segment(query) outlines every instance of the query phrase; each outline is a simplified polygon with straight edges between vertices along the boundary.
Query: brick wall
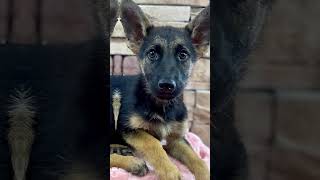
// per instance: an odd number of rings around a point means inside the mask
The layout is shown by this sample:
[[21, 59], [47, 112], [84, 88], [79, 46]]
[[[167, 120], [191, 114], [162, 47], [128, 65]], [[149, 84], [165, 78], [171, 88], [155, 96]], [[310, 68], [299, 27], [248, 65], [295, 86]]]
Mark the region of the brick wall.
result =
[[[208, 53], [199, 59], [196, 65], [184, 96], [188, 109], [188, 116], [190, 123], [190, 130], [200, 136], [207, 145], [209, 145], [210, 138], [209, 134], [210, 130], [210, 84], [210, 63], [209, 56], [210, 52], [208, 50]], [[135, 0], [141, 7], [143, 11], [155, 19], [155, 25], [171, 25], [179, 27], [183, 27], [209, 3], [209, 0]], [[131, 51], [127, 48], [126, 41], [121, 23], [118, 22], [113, 33], [110, 46], [111, 47], [110, 52], [111, 55], [110, 60], [111, 64], [110, 69], [111, 74], [116, 75], [130, 75], [139, 73], [139, 68], [137, 63], [137, 59]]]
[[249, 153], [250, 167], [250, 180], [316, 180], [320, 179], [320, 110], [320, 35], [320, 27], [319, 23], [320, 11], [320, 2], [311, 0], [302, 1], [296, 0], [276, 0], [274, 6], [257, 48], [249, 59], [249, 72], [241, 83], [241, 88], [235, 103], [235, 113], [236, 121]]
[[69, 43], [77, 43], [90, 40], [96, 37], [98, 32], [91, 5], [85, 0], [30, 0], [26, 1], [22, 0], [0, 0], [0, 44], [16, 43], [17, 44], [46, 44]]

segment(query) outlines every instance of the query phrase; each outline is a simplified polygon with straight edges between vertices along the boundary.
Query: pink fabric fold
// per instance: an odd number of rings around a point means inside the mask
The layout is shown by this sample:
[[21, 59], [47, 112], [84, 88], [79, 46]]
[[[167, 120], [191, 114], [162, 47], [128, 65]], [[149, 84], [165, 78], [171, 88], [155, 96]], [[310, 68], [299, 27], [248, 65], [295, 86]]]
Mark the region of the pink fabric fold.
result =
[[[208, 166], [210, 170], [210, 150], [202, 141], [198, 136], [190, 132], [188, 133], [187, 133], [185, 137], [199, 157], [200, 157]], [[157, 178], [151, 167], [149, 167], [150, 171], [146, 176], [142, 177], [138, 177], [131, 174], [122, 169], [118, 168], [110, 168], [110, 180], [157, 180]], [[172, 158], [171, 159], [176, 166], [177, 166], [181, 173], [182, 177], [183, 180], [195, 180], [194, 176], [188, 169], [188, 168], [176, 160]]]

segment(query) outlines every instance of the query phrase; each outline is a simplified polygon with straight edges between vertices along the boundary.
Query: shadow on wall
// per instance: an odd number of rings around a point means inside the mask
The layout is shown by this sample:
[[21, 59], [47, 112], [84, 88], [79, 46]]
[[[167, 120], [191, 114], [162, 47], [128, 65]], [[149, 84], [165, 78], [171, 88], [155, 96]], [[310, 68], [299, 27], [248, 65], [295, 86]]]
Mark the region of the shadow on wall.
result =
[[249, 153], [251, 169], [250, 180], [299, 180], [303, 179], [314, 180], [320, 179], [320, 160], [319, 156], [320, 148], [319, 138], [320, 116], [320, 53], [319, 49], [320, 39], [320, 27], [318, 20], [320, 13], [320, 2], [308, 0], [304, 1], [294, 0], [275, 1], [272, 11], [257, 48], [249, 60], [249, 72], [241, 83], [241, 88], [235, 102], [235, 115], [237, 123]]

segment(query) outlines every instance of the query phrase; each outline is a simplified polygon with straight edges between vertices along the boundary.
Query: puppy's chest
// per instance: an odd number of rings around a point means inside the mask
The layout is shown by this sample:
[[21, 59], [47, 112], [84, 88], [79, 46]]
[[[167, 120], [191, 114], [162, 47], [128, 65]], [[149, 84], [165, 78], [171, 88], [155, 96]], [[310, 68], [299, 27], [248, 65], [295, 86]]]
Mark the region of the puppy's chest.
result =
[[[129, 92], [120, 91], [119, 89], [114, 89], [112, 97], [112, 105], [114, 118], [114, 127], [115, 131], [143, 129], [154, 136], [160, 140], [164, 139], [168, 136], [172, 134], [176, 136], [182, 136], [186, 133], [187, 129], [187, 123], [185, 119], [175, 115], [179, 111], [174, 108], [166, 109], [168, 110], [151, 108], [147, 105], [151, 102], [145, 100], [141, 100], [138, 98], [134, 98], [128, 95]], [[138, 101], [138, 103], [135, 102]]]
[[154, 112], [154, 115], [149, 119], [140, 115], [136, 114], [133, 114], [129, 117], [127, 126], [131, 128], [132, 129], [142, 129], [146, 131], [155, 137], [160, 140], [166, 139], [168, 136], [172, 135], [176, 136], [180, 136], [182, 137], [187, 131], [187, 122], [185, 121], [172, 121], [168, 122], [164, 121], [162, 117]]

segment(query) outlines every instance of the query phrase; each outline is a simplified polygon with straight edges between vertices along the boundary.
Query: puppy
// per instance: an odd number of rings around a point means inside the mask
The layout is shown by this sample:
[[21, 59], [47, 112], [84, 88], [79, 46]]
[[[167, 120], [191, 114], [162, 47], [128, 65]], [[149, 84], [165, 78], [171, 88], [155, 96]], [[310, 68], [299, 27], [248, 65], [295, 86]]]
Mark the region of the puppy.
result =
[[[142, 11], [139, 6], [130, 0], [122, 0], [120, 7], [120, 15], [126, 36], [128, 39], [130, 49], [137, 55], [142, 73], [136, 76], [111, 76], [111, 94], [113, 98], [111, 104], [113, 114], [111, 122], [113, 144], [122, 144], [125, 150], [128, 147], [133, 149], [134, 153], [140, 156], [154, 167], [156, 173], [161, 180], [174, 180], [181, 179], [180, 173], [175, 165], [169, 159], [168, 154], [185, 164], [195, 176], [197, 180], [205, 180], [210, 178], [208, 167], [196, 154], [185, 140], [184, 136], [187, 130], [187, 111], [183, 99], [183, 91], [191, 74], [193, 65], [197, 62], [197, 57], [203, 54], [209, 45], [210, 27], [210, 12], [209, 7], [205, 8], [197, 17], [184, 28], [177, 28], [168, 26], [162, 27], [155, 27]], [[124, 162], [124, 154], [119, 153], [111, 155], [111, 166], [120, 167], [126, 169], [136, 163], [136, 160]], [[142, 168], [141, 163], [137, 163], [136, 169]], [[162, 147], [161, 140], [166, 140], [166, 144]]]

